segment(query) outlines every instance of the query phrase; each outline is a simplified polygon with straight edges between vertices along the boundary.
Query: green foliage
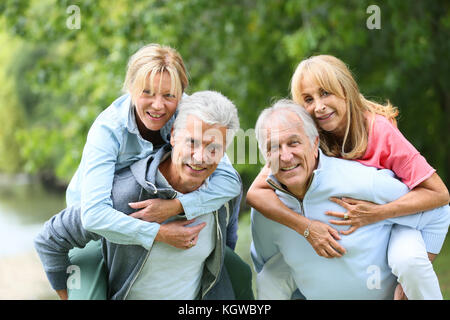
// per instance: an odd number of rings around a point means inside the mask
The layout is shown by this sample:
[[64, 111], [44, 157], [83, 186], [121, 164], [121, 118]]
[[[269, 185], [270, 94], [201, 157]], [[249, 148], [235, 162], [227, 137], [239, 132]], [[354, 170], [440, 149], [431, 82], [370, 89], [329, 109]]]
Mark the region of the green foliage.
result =
[[[368, 1], [350, 0], [345, 2], [320, 0], [218, 1], [214, 0], [142, 1], [105, 1], [5, 0], [0, 5], [4, 26], [9, 35], [22, 41], [21, 47], [6, 46], [8, 54], [15, 59], [1, 66], [11, 68], [11, 76], [7, 80], [11, 93], [1, 95], [1, 105], [15, 105], [16, 115], [9, 111], [11, 123], [21, 129], [15, 143], [20, 149], [23, 168], [31, 172], [50, 170], [60, 179], [68, 181], [77, 167], [88, 129], [98, 114], [120, 95], [128, 57], [143, 45], [154, 41], [178, 48], [186, 63], [191, 81], [189, 92], [207, 89], [221, 91], [238, 105], [243, 130], [253, 127], [258, 113], [275, 99], [289, 96], [289, 80], [300, 59], [316, 54], [324, 53], [337, 55], [351, 67], [364, 94], [379, 101], [388, 99], [400, 108], [401, 117], [398, 125], [405, 135], [438, 171], [445, 181], [449, 181], [449, 141], [446, 135], [450, 126], [450, 96], [446, 89], [450, 74], [448, 57], [450, 24], [449, 2], [443, 0], [410, 2], [392, 1], [379, 4], [381, 11], [381, 30], [369, 30], [366, 26]], [[78, 5], [81, 12], [81, 29], [69, 29], [65, 23], [70, 14], [65, 11], [72, 4]], [[247, 187], [260, 169], [258, 165], [237, 165]], [[13, 141], [10, 128], [9, 136], [0, 130], [0, 154], [5, 141]], [[4, 96], [16, 97], [14, 104], [3, 102]]]
[[[16, 138], [16, 131], [23, 127], [24, 114], [21, 105], [18, 100], [17, 94], [15, 90], [14, 82], [10, 81], [8, 75], [10, 72], [10, 68], [3, 67], [0, 71], [0, 83], [3, 83], [0, 87], [0, 119], [2, 119], [2, 124], [0, 127], [0, 168], [6, 173], [16, 172], [22, 169], [23, 163], [20, 153], [20, 145]], [[19, 42], [4, 34], [0, 34], [0, 47], [4, 47], [8, 46], [14, 50], [20, 47]], [[5, 65], [9, 65], [13, 59], [11, 51], [3, 50], [0, 53], [0, 61]]]

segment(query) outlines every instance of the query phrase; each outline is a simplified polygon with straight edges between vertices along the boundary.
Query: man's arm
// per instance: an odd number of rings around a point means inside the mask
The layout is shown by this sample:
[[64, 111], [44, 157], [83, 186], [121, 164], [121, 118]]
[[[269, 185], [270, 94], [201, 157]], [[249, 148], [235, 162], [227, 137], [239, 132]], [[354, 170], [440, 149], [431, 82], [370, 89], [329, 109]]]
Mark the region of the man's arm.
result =
[[250, 250], [251, 250], [251, 256], [254, 266], [256, 272], [259, 273], [262, 269], [264, 265], [272, 256], [276, 255], [280, 251], [274, 241], [276, 236], [273, 234], [277, 231], [273, 227], [276, 223], [266, 218], [259, 212], [252, 208], [251, 213], [251, 224], [252, 242]]
[[67, 269], [70, 265], [70, 261], [68, 255], [69, 250], [75, 247], [83, 248], [89, 241], [100, 239], [100, 236], [86, 230], [82, 227], [79, 207], [69, 207], [60, 212], [45, 223], [44, 227], [34, 240], [34, 245], [42, 263], [50, 284], [55, 291], [66, 290], [67, 273]]
[[297, 287], [295, 283], [290, 270], [274, 240], [277, 236], [277, 232], [274, 227], [276, 223], [266, 218], [256, 210], [252, 209], [252, 236], [253, 240], [251, 246], [251, 256], [257, 275], [256, 281], [257, 297], [259, 299], [289, 300], [293, 297], [293, 293], [296, 292]]
[[[238, 222], [240, 210], [240, 206], [243, 194], [242, 181], [241, 183], [240, 192], [238, 196], [234, 198], [225, 205], [229, 206], [228, 211], [229, 209], [229, 214], [227, 228], [227, 234], [226, 245], [232, 249], [235, 249], [238, 238], [237, 232], [238, 228]], [[240, 180], [240, 175], [239, 178]]]

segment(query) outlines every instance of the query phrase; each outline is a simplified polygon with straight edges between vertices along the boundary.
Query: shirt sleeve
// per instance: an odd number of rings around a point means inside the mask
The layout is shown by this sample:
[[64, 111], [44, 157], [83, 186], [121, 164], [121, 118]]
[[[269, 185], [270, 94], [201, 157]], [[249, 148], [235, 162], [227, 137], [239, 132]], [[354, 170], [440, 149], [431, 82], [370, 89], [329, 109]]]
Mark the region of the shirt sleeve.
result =
[[109, 241], [117, 244], [138, 245], [142, 246], [147, 249], [151, 247], [160, 227], [159, 223], [152, 223], [134, 218], [114, 209], [111, 198], [112, 186], [120, 144], [119, 140], [114, 131], [109, 126], [95, 123], [89, 132], [82, 158], [83, 165], [80, 173], [82, 177], [81, 194], [81, 220], [85, 229], [89, 231], [94, 232], [102, 236]]
[[67, 272], [70, 262], [68, 254], [70, 249], [75, 247], [82, 248], [92, 240], [97, 240], [101, 237], [94, 233], [88, 231], [83, 228], [80, 219], [80, 207], [68, 207], [53, 217], [44, 224], [44, 227], [34, 239], [34, 245], [37, 252], [42, 263], [48, 279], [51, 285], [54, 290], [61, 290], [66, 288]]
[[229, 207], [225, 209], [229, 211], [229, 217], [227, 227], [227, 234], [226, 245], [234, 251], [235, 249], [238, 238], [237, 230], [238, 230], [240, 206], [241, 201], [243, 193], [242, 187], [239, 196], [235, 198], [228, 202], [229, 203], [224, 205]]
[[392, 170], [400, 180], [404, 183], [411, 189], [415, 188], [419, 184], [429, 178], [435, 171], [427, 162], [426, 160], [416, 149], [403, 135], [398, 129], [382, 116], [378, 116], [375, 121], [371, 135], [371, 144], [368, 148], [368, 153], [363, 158], [369, 158], [367, 164], [363, 159], [362, 163], [368, 165]]
[[240, 194], [242, 184], [239, 175], [233, 167], [226, 153], [211, 176], [206, 187], [207, 188], [201, 188], [193, 192], [183, 195], [178, 198], [182, 205], [187, 219], [193, 219], [200, 216], [217, 210], [227, 202]]
[[[256, 278], [258, 299], [264, 299], [287, 300], [292, 298], [294, 292], [299, 293], [291, 271], [284, 259], [275, 240], [279, 237], [279, 233], [275, 230], [274, 226], [276, 223], [266, 218], [253, 208], [251, 211], [251, 219], [252, 241], [250, 250], [254, 268], [257, 273]], [[295, 297], [301, 297], [301, 294]]]

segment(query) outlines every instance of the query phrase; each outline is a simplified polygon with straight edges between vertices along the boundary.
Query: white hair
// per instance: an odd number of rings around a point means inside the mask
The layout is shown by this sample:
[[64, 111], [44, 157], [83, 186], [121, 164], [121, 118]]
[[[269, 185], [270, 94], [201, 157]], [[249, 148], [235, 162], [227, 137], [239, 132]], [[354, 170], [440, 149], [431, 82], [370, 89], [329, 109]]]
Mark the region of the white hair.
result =
[[211, 125], [217, 125], [226, 127], [226, 148], [230, 145], [236, 133], [240, 127], [239, 120], [236, 107], [231, 101], [219, 92], [211, 91], [200, 91], [188, 96], [183, 96], [177, 108], [178, 112], [173, 126], [175, 134], [177, 130], [186, 128], [186, 122], [189, 115], [195, 116], [204, 122]]
[[[256, 138], [258, 142], [259, 148], [263, 156], [266, 158], [267, 152], [267, 145], [266, 141], [267, 137], [267, 132], [266, 125], [270, 120], [271, 117], [276, 113], [277, 120], [280, 120], [285, 122], [291, 126], [293, 121], [297, 120], [299, 125], [303, 126], [305, 132], [310, 141], [312, 147], [319, 135], [317, 128], [314, 121], [307, 111], [304, 108], [293, 101], [288, 99], [282, 99], [278, 101], [271, 107], [264, 109], [259, 116], [255, 126], [255, 130]], [[292, 118], [292, 113], [297, 114], [298, 119]]]

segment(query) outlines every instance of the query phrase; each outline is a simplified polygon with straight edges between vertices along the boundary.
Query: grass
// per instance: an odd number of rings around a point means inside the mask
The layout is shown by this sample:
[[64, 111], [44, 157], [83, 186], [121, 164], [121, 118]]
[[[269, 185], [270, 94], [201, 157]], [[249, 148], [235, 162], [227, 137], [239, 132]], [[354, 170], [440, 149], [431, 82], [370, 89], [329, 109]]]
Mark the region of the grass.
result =
[[[448, 236], [439, 255], [435, 259], [433, 263], [435, 271], [438, 277], [440, 284], [442, 293], [445, 300], [450, 300], [450, 236]], [[253, 269], [253, 265], [251, 260], [250, 253], [251, 234], [250, 227], [250, 214], [246, 212], [241, 215], [239, 222], [238, 239], [236, 250], [240, 257], [251, 266], [253, 273], [253, 287], [255, 292], [255, 273]]]
[[435, 259], [433, 263], [435, 271], [438, 277], [441, 288], [442, 293], [445, 300], [450, 300], [450, 237], [448, 234], [445, 242], [442, 249], [439, 255]]

